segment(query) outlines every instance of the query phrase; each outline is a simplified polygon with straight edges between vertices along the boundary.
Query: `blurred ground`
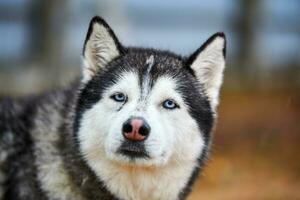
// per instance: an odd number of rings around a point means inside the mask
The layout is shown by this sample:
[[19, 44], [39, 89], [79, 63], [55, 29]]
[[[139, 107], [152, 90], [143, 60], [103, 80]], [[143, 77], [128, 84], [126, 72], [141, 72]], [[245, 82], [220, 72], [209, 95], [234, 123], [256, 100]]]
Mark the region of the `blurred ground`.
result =
[[216, 129], [213, 148], [210, 161], [195, 186], [189, 200], [208, 199], [216, 200], [251, 199], [268, 199], [272, 200], [283, 199], [300, 199], [300, 150], [299, 146], [300, 136], [300, 94], [298, 89], [281, 92], [276, 91], [246, 92], [224, 92], [222, 96], [221, 104], [219, 108], [219, 119]]

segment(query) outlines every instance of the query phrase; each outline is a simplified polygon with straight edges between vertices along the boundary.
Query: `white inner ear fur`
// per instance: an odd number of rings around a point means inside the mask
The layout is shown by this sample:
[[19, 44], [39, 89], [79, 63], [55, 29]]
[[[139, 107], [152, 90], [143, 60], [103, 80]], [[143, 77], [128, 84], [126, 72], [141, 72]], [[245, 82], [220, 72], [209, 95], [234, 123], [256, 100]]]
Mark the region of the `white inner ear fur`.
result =
[[214, 112], [218, 104], [219, 95], [219, 91], [222, 84], [223, 77], [223, 73], [225, 66], [225, 59], [223, 53], [225, 43], [225, 39], [223, 37], [217, 36], [214, 40], [209, 43], [198, 55], [191, 65], [191, 67], [194, 71], [197, 78], [203, 85], [206, 93], [211, 103], [212, 108]]
[[91, 79], [92, 76], [100, 69], [106, 66], [107, 63], [111, 61], [120, 54], [120, 53], [113, 38], [110, 34], [106, 27], [98, 23], [94, 23], [92, 32], [87, 42], [86, 43], [85, 50], [83, 56], [84, 56], [83, 61], [84, 66], [83, 73], [83, 82], [86, 82]]

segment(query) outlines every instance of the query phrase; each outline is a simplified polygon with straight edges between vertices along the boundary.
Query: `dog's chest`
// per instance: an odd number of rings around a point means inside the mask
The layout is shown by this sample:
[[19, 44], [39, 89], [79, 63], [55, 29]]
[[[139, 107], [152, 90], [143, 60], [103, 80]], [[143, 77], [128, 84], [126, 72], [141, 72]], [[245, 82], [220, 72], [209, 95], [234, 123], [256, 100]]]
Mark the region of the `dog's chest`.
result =
[[116, 167], [112, 165], [105, 163], [106, 166], [102, 172], [98, 174], [106, 186], [114, 195], [123, 200], [177, 200], [180, 193], [185, 187], [195, 166], [194, 164], [190, 163], [190, 165], [182, 166], [169, 166], [160, 170], [156, 169], [144, 169], [120, 167]]

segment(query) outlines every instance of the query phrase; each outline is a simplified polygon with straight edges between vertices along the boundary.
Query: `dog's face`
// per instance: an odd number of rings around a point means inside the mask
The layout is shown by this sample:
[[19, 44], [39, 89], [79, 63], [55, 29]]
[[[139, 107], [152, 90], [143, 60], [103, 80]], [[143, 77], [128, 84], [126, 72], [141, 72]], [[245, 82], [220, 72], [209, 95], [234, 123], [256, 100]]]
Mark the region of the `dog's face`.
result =
[[224, 65], [224, 54], [225, 42], [224, 35], [219, 33], [213, 36], [189, 58], [183, 58], [172, 53], [147, 49], [123, 48], [112, 31], [104, 21], [98, 18], [94, 18], [91, 23], [85, 44], [83, 53], [85, 66], [83, 71], [82, 88], [79, 96], [75, 126], [76, 134], [81, 152], [88, 163], [94, 171], [101, 170], [102, 162], [109, 162], [119, 165], [154, 166], [163, 166], [169, 163], [196, 163], [199, 158], [204, 156], [210, 141], [210, 134], [213, 124], [214, 113], [218, 102], [218, 95], [221, 84]]

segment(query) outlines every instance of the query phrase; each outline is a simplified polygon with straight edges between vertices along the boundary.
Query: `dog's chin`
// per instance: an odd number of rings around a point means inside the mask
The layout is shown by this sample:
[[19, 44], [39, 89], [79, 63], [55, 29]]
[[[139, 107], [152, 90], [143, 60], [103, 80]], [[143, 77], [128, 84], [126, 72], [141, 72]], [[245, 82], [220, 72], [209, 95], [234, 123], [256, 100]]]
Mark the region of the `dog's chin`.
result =
[[120, 149], [116, 152], [119, 154], [123, 157], [126, 157], [124, 158], [131, 160], [129, 161], [142, 160], [146, 160], [150, 159], [150, 157], [148, 153], [143, 151], [134, 151], [126, 149]]
[[122, 141], [117, 147], [111, 148], [107, 148], [106, 153], [107, 159], [119, 165], [143, 166], [147, 167], [151, 166], [155, 167], [156, 166], [162, 166], [166, 164], [168, 160], [167, 155], [166, 153], [162, 153], [149, 151], [146, 144], [142, 142]]
[[140, 154], [135, 152], [121, 152], [118, 150], [119, 151], [112, 152], [108, 154], [107, 155], [107, 160], [116, 165], [123, 166], [121, 165], [128, 166], [150, 166], [154, 164], [152, 164], [152, 160], [151, 158]]
[[139, 152], [130, 151], [126, 150], [122, 150], [118, 149], [117, 151], [113, 152], [108, 155], [108, 159], [112, 162], [118, 165], [130, 166], [145, 167], [155, 167], [164, 166], [166, 163], [166, 159], [161, 157], [156, 158], [156, 157], [151, 156], [149, 153]]

